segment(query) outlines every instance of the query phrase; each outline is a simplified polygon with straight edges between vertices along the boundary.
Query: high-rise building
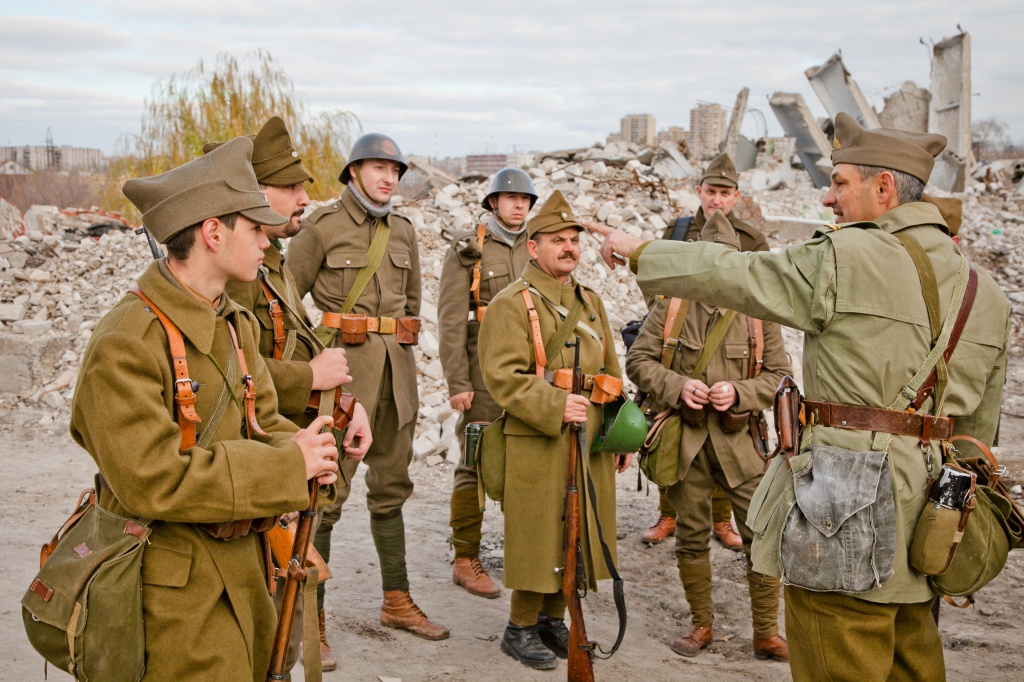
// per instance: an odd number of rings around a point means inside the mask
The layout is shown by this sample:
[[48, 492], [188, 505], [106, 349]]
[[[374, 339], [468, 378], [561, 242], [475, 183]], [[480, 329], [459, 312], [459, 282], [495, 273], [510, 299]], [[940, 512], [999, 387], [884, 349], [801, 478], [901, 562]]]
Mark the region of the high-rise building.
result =
[[653, 146], [655, 142], [655, 119], [653, 115], [649, 114], [630, 114], [622, 118], [620, 122], [620, 139], [625, 142], [637, 144], [643, 146]]
[[693, 159], [698, 161], [712, 158], [720, 153], [720, 145], [726, 136], [727, 128], [727, 111], [719, 104], [702, 103], [690, 110], [690, 129], [687, 140]]
[[681, 126], [671, 126], [666, 129], [659, 131], [656, 136], [655, 141], [659, 145], [664, 142], [675, 143], [686, 141], [687, 137], [686, 130]]
[[0, 147], [0, 162], [12, 161], [29, 171], [39, 171], [43, 170], [96, 172], [106, 169], [106, 161], [101, 150], [97, 149], [72, 147], [68, 145], [58, 146], [36, 146], [26, 145]]

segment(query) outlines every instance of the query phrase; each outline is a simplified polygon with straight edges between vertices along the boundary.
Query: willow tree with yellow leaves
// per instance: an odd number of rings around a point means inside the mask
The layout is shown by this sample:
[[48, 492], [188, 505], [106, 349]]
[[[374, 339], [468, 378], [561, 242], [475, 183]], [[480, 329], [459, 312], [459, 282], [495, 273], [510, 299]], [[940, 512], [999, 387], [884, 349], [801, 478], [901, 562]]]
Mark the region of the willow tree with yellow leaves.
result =
[[128, 178], [154, 175], [169, 170], [201, 155], [205, 142], [228, 140], [238, 136], [255, 134], [267, 119], [277, 114], [284, 120], [306, 168], [316, 181], [306, 187], [312, 199], [326, 199], [338, 195], [343, 189], [337, 177], [360, 124], [352, 113], [337, 110], [311, 115], [302, 96], [295, 92], [293, 82], [269, 52], [259, 49], [240, 60], [226, 53], [219, 54], [211, 67], [200, 60], [195, 68], [182, 75], [175, 75], [154, 85], [152, 98], [145, 100], [140, 133], [121, 137], [117, 156], [108, 165], [108, 180], [103, 202], [105, 206], [135, 216], [139, 215], [119, 191]]

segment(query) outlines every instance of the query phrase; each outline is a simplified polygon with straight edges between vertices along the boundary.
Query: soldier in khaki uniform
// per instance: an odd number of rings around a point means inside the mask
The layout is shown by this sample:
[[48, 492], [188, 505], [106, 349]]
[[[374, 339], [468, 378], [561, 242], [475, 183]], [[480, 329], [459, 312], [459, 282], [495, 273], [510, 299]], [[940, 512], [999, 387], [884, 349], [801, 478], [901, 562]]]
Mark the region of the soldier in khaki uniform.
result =
[[[302, 431], [278, 413], [273, 383], [258, 349], [255, 320], [223, 295], [228, 279], [255, 279], [267, 241], [259, 225], [279, 225], [286, 219], [271, 211], [251, 169], [252, 142], [242, 137], [199, 159], [156, 177], [128, 180], [122, 191], [141, 210], [144, 224], [168, 249], [168, 257], [152, 264], [138, 280], [140, 294], [130, 293], [99, 322], [84, 355], [72, 408], [71, 435], [96, 461], [103, 478], [98, 503], [115, 514], [154, 520], [142, 567], [147, 672], [145, 680], [223, 679], [263, 681], [267, 674], [276, 619], [258, 536], [254, 531], [227, 541], [213, 537], [203, 525], [236, 521], [248, 531], [274, 516], [307, 506], [307, 480], [316, 476], [322, 485], [335, 482], [338, 456], [333, 434], [319, 432], [331, 418], [318, 419]], [[186, 369], [171, 360], [167, 334], [153, 307], [165, 315], [184, 338]], [[193, 395], [198, 430], [185, 419]], [[246, 374], [252, 376], [254, 399], [244, 397]], [[321, 491], [327, 502], [335, 495], [331, 485]], [[176, 405], [176, 391], [185, 402]]]
[[[747, 223], [734, 214], [733, 208], [741, 196], [739, 188], [739, 175], [728, 153], [722, 153], [712, 160], [702, 175], [696, 189], [701, 205], [695, 216], [679, 218], [674, 225], [664, 231], [662, 238], [683, 241], [696, 241], [713, 211], [723, 212], [739, 238], [740, 251], [768, 251], [769, 247], [763, 234], [755, 227]], [[725, 548], [740, 551], [743, 547], [742, 539], [733, 528], [732, 509], [728, 499], [721, 489], [716, 487], [712, 500], [712, 534]], [[657, 544], [674, 533], [676, 510], [666, 497], [664, 489], [659, 487], [659, 520], [643, 534], [644, 543]], [[647, 296], [648, 306], [653, 307], [656, 296]]]
[[[663, 365], [664, 335], [672, 299], [664, 297], [657, 302], [626, 358], [627, 377], [652, 397], [657, 410], [673, 408], [683, 410], [682, 436], [679, 445], [679, 481], [662, 490], [678, 516], [675, 551], [680, 576], [691, 611], [692, 631], [671, 644], [674, 652], [693, 657], [713, 639], [712, 577], [709, 550], [712, 493], [720, 488], [743, 520], [760, 480], [765, 465], [755, 448], [749, 427], [741, 418], [731, 423], [729, 416], [770, 408], [776, 387], [790, 369], [778, 324], [762, 323], [763, 363], [759, 375], [750, 379], [750, 362], [756, 362], [756, 348], [751, 347], [748, 318], [738, 313], [729, 321], [730, 312], [703, 302], [682, 302], [674, 315], [684, 315], [678, 339], [669, 367]], [[786, 641], [779, 633], [777, 618], [780, 588], [778, 579], [753, 572], [749, 558], [752, 534], [745, 524], [740, 524], [754, 627], [753, 649], [757, 658], [787, 659]], [[739, 251], [740, 239], [722, 211], [714, 211], [700, 233], [700, 241], [721, 244]], [[716, 327], [726, 329], [716, 348], [707, 347]], [[705, 353], [711, 353], [701, 376], [693, 375]]]
[[[275, 115], [267, 121], [253, 138], [253, 170], [272, 210], [289, 219], [280, 226], [263, 226], [269, 241], [257, 279], [249, 282], [230, 281], [225, 289], [231, 300], [252, 312], [260, 324], [260, 352], [266, 362], [277, 392], [279, 411], [300, 427], [308, 426], [315, 418], [305, 410], [312, 393], [331, 390], [350, 381], [344, 349], [325, 349], [316, 337], [281, 250], [281, 240], [294, 236], [300, 230], [303, 211], [310, 202], [303, 184], [314, 180], [303, 166], [283, 120]], [[372, 441], [368, 419], [364, 408], [357, 403], [342, 444], [347, 458], [358, 460], [364, 456]], [[302, 599], [300, 595], [295, 614], [293, 635], [286, 668], [291, 670], [298, 658], [298, 644], [302, 635]], [[334, 670], [337, 664], [326, 641], [324, 614], [319, 611], [321, 664], [324, 671]], [[208, 153], [222, 144], [209, 142], [203, 149]], [[278, 592], [278, 601], [283, 595], [283, 590]]]
[[[945, 680], [942, 645], [930, 610], [936, 596], [926, 577], [909, 567], [908, 553], [926, 496], [929, 467], [935, 475], [941, 458], [937, 430], [923, 447], [928, 415], [954, 417], [953, 432], [969, 434], [990, 445], [996, 430], [1005, 374], [1010, 308], [1005, 295], [989, 275], [978, 267], [976, 296], [959, 343], [949, 361], [942, 410], [937, 415], [934, 394], [925, 399], [914, 417], [899, 413], [904, 429], [873, 432], [850, 422], [851, 407], [867, 410], [873, 419], [885, 417], [932, 348], [931, 324], [920, 276], [906, 244], [916, 241], [934, 272], [940, 321], [951, 311], [954, 289], [963, 292], [969, 270], [936, 205], [921, 201], [922, 189], [946, 140], [942, 136], [887, 129], [863, 130], [853, 117], [840, 113], [835, 120], [832, 184], [824, 200], [837, 219], [814, 238], [778, 253], [734, 254], [721, 247], [706, 244], [644, 243], [598, 224], [587, 225], [606, 236], [601, 253], [609, 265], [628, 263], [643, 291], [707, 301], [805, 331], [804, 376], [807, 401], [832, 402], [835, 419], [809, 406], [813, 419], [803, 431], [798, 456], [773, 460], [751, 505], [747, 521], [755, 535], [752, 551], [755, 571], [783, 577], [792, 672], [795, 680]], [[877, 479], [891, 478], [891, 487], [878, 486], [870, 493], [891, 505], [892, 515], [878, 518], [878, 530], [886, 529], [886, 542], [878, 545], [870, 533], [864, 546], [851, 546], [848, 560], [821, 571], [815, 558], [780, 550], [782, 543], [800, 539], [783, 531], [795, 501], [792, 470], [803, 472], [827, 446], [857, 453], [854, 463], [882, 461]], [[800, 588], [792, 578], [808, 567], [823, 581], [857, 579], [858, 590]], [[830, 496], [821, 507], [829, 509], [838, 501]]]
[[[317, 210], [304, 222], [302, 231], [290, 241], [289, 258], [299, 295], [309, 292], [324, 316], [318, 332], [332, 346], [345, 349], [351, 365], [360, 368], [349, 387], [369, 413], [374, 440], [364, 459], [369, 468], [366, 479], [371, 531], [380, 562], [383, 597], [380, 622], [432, 640], [447, 638], [448, 628], [429, 620], [411, 599], [406, 565], [405, 530], [401, 509], [414, 488], [407, 469], [413, 458], [413, 439], [419, 405], [413, 347], [399, 343], [399, 334], [419, 322], [421, 283], [417, 238], [411, 222], [391, 211], [391, 196], [407, 165], [393, 139], [373, 132], [358, 139], [339, 179], [348, 186], [338, 201]], [[314, 543], [325, 559], [329, 557], [331, 533], [351, 488], [341, 485], [337, 503], [325, 512]], [[344, 460], [341, 473], [346, 482], [353, 476], [359, 462]], [[358, 291], [357, 279], [366, 284]], [[379, 257], [375, 270], [371, 258]], [[345, 324], [355, 325], [338, 331]]]
[[[579, 397], [550, 383], [544, 368], [536, 368], [529, 307], [536, 309], [543, 343], [550, 343], [562, 321], [558, 308], [583, 308], [572, 334], [580, 337], [580, 366], [587, 375], [621, 376], [606, 312], [597, 293], [579, 284], [572, 274], [579, 261], [579, 224], [559, 191], [555, 191], [528, 225], [530, 260], [519, 279], [492, 300], [480, 329], [480, 357], [488, 359], [482, 366], [484, 383], [497, 404], [506, 410], [506, 476], [503, 506], [505, 517], [505, 550], [504, 585], [512, 590], [510, 617], [501, 644], [501, 650], [534, 669], [555, 668], [557, 656], [565, 659], [568, 633], [564, 621], [566, 604], [557, 567], [562, 566], [563, 519], [570, 422], [586, 422], [587, 443], [592, 443], [603, 425], [603, 406], [590, 403], [591, 389]], [[590, 587], [610, 576], [600, 550], [595, 519], [599, 518], [605, 539], [615, 557], [615, 469], [625, 470], [632, 456], [583, 451], [584, 463], [579, 472], [588, 471], [597, 493], [597, 510], [585, 495], [580, 495], [583, 562]], [[574, 351], [564, 346], [547, 356], [546, 372], [573, 367]]]
[[492, 214], [474, 230], [455, 236], [445, 260], [441, 274], [438, 305], [441, 361], [444, 369], [452, 408], [462, 413], [457, 429], [462, 436], [463, 460], [456, 469], [450, 505], [450, 523], [455, 554], [453, 582], [473, 594], [489, 598], [497, 597], [502, 590], [487, 574], [479, 559], [483, 515], [478, 496], [478, 481], [475, 467], [466, 465], [464, 426], [471, 422], [491, 422], [502, 413], [484, 386], [477, 350], [480, 324], [490, 300], [512, 282], [528, 261], [525, 229], [526, 217], [538, 197], [529, 176], [518, 168], [504, 168], [494, 175], [482, 206]]

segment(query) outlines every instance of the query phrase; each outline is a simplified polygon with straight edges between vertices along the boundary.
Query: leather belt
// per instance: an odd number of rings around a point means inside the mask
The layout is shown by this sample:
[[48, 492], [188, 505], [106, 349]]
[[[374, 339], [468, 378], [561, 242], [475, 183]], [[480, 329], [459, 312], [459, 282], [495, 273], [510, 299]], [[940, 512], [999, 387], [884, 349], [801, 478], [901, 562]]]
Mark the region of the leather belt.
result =
[[[397, 330], [397, 318], [387, 317], [366, 317], [366, 331], [381, 334], [395, 334]], [[342, 329], [342, 315], [338, 313], [324, 312], [320, 323], [325, 326], [337, 329]]]
[[887, 433], [915, 437], [926, 443], [933, 439], [946, 440], [952, 437], [954, 421], [953, 417], [938, 417], [912, 412], [892, 410], [881, 408], [849, 405], [826, 402], [803, 400], [804, 415], [809, 425], [816, 424], [829, 427]]
[[[558, 388], [572, 391], [572, 369], [563, 369], [554, 371], [544, 370], [544, 379], [549, 383]], [[591, 374], [584, 374], [583, 385], [582, 390], [587, 391], [593, 390], [594, 386], [595, 375]]]

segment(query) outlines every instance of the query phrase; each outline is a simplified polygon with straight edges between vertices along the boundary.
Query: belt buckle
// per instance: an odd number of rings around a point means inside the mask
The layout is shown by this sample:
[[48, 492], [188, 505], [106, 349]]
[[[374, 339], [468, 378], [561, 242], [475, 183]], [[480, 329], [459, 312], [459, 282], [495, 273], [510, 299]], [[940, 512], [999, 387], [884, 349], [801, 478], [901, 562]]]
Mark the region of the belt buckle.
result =
[[594, 384], [594, 375], [584, 375], [582, 390], [593, 390]]
[[396, 319], [389, 317], [380, 317], [379, 328], [378, 333], [383, 334], [392, 334], [396, 333]]

